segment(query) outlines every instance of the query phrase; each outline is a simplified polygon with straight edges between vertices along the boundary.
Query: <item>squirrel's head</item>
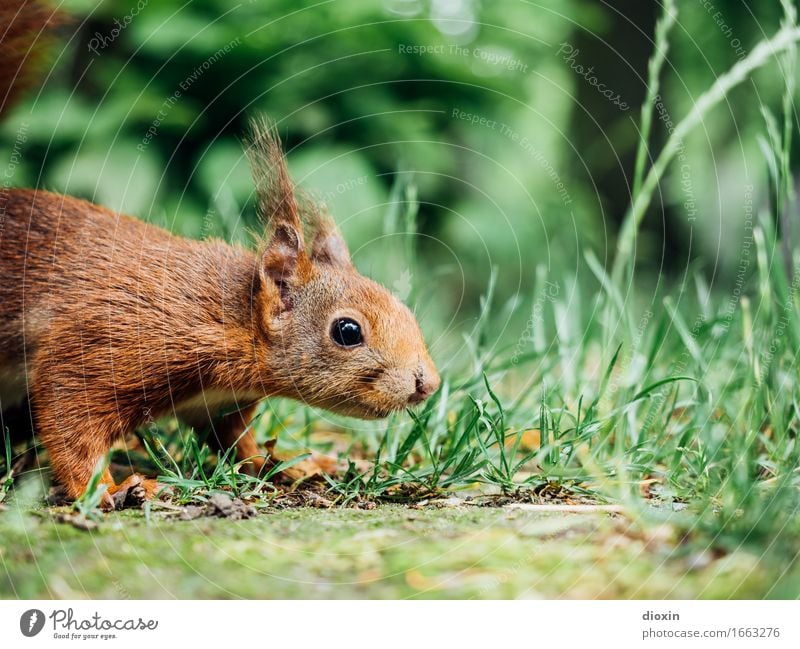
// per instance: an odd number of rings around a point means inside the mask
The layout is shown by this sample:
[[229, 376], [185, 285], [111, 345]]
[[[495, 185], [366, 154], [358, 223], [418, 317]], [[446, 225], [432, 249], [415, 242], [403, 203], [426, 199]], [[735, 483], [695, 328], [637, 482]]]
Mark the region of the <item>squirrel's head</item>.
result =
[[297, 197], [301, 196], [289, 178], [278, 138], [268, 124], [254, 124], [247, 148], [256, 183], [260, 214], [269, 227], [259, 259], [258, 311], [266, 340], [270, 375], [264, 380], [277, 386], [282, 394], [343, 414], [365, 418], [377, 418], [422, 402], [438, 389], [440, 381], [417, 322], [410, 310], [385, 288], [358, 273], [351, 261], [347, 246], [330, 218], [319, 206], [306, 199], [300, 208]]

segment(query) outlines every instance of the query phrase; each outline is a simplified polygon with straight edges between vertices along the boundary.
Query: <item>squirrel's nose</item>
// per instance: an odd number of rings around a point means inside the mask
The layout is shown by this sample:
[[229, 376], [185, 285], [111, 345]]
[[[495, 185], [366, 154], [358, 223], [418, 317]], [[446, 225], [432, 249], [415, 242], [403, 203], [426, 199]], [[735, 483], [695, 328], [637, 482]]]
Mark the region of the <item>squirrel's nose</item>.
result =
[[433, 368], [427, 369], [421, 366], [415, 376], [415, 392], [411, 394], [408, 400], [410, 404], [415, 405], [424, 401], [438, 390], [440, 383], [440, 378], [437, 372]]

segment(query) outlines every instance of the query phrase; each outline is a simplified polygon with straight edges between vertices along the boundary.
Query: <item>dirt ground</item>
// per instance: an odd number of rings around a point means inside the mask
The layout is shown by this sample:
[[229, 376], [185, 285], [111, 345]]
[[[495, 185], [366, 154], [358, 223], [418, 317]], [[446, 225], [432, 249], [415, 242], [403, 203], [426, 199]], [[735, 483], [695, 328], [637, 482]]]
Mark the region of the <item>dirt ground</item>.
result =
[[641, 525], [624, 514], [604, 511], [545, 511], [529, 506], [483, 507], [451, 500], [414, 507], [382, 505], [373, 509], [318, 509], [305, 507], [257, 512], [221, 501], [187, 513], [180, 509], [155, 511], [127, 510], [108, 515], [99, 525], [73, 525], [66, 508], [17, 509], [12, 505], [0, 514], [0, 596], [7, 598], [632, 598], [794, 598], [800, 594], [798, 566], [772, 565], [767, 555], [741, 548], [722, 554], [685, 541], [668, 514], [660, 524]]

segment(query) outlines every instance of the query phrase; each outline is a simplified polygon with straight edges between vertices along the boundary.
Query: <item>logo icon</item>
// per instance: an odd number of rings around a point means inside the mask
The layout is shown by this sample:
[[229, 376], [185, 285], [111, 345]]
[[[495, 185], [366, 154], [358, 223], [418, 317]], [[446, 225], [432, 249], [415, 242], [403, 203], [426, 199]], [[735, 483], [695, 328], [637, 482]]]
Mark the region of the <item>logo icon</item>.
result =
[[23, 635], [27, 637], [32, 637], [40, 633], [44, 626], [45, 622], [45, 615], [41, 610], [35, 609], [31, 609], [24, 612], [20, 619], [20, 629]]
[[409, 269], [405, 269], [403, 273], [395, 280], [392, 286], [392, 291], [397, 298], [401, 301], [405, 301], [411, 293], [412, 289], [412, 281], [413, 277]]

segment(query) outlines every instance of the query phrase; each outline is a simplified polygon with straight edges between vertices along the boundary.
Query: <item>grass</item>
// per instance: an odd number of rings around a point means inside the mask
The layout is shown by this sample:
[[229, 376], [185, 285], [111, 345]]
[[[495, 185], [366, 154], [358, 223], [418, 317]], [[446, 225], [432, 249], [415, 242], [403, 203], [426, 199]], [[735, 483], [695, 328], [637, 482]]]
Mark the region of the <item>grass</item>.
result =
[[[775, 226], [795, 203], [789, 176], [797, 29], [794, 11], [788, 2], [783, 27], [715, 82], [677, 126], [659, 154], [649, 154], [650, 114], [674, 16], [671, 2], [659, 24], [636, 166], [636, 193], [618, 241], [618, 254], [610, 273], [589, 253], [586, 258], [596, 284], [557, 278], [564, 289], [544, 302], [528, 299], [535, 335], [497, 342], [490, 334], [521, 302], [497, 303], [490, 277], [477, 323], [466, 340], [469, 357], [446, 375], [440, 392], [421, 409], [352, 431], [345, 436], [299, 405], [267, 403], [253, 425], [261, 442], [279, 437], [299, 454], [306, 449], [338, 453], [349, 465], [318, 489], [333, 511], [279, 510], [281, 491], [267, 479], [244, 476], [228, 455], [216, 460], [194, 434], [173, 422], [140, 433], [141, 448], [115, 457], [145, 468], [171, 486], [176, 505], [203, 503], [220, 491], [248, 500], [272, 516], [252, 520], [175, 523], [165, 515], [127, 513], [108, 516], [94, 537], [56, 524], [22, 498], [5, 513], [0, 532], [6, 596], [151, 596], [149, 580], [127, 576], [133, 562], [157, 578], [156, 596], [453, 596], [798, 597], [800, 542], [800, 385], [797, 362], [800, 345], [800, 260]], [[735, 87], [779, 53], [788, 82], [780, 121], [763, 106], [765, 166], [774, 186], [774, 208], [756, 213], [741, 252], [741, 273], [728, 291], [710, 291], [699, 273], [686, 273], [684, 281], [642, 302], [631, 289], [636, 235], [657, 184], [687, 134]], [[624, 518], [525, 515], [467, 504], [449, 510], [397, 507], [448, 496], [502, 495], [507, 501], [610, 502], [622, 505]], [[408, 230], [414, 227], [416, 198], [405, 178], [395, 193], [401, 203], [388, 221]], [[10, 446], [6, 446], [6, 475], [0, 482], [0, 502], [15, 481]], [[93, 490], [75, 506], [85, 516], [92, 516], [100, 496]], [[264, 575], [264, 580], [238, 580], [243, 572]], [[34, 565], [24, 562], [31, 550], [37, 538]], [[405, 268], [413, 264], [413, 249], [406, 249]], [[164, 561], [165, 546], [180, 565]], [[354, 507], [379, 504], [368, 512]]]

